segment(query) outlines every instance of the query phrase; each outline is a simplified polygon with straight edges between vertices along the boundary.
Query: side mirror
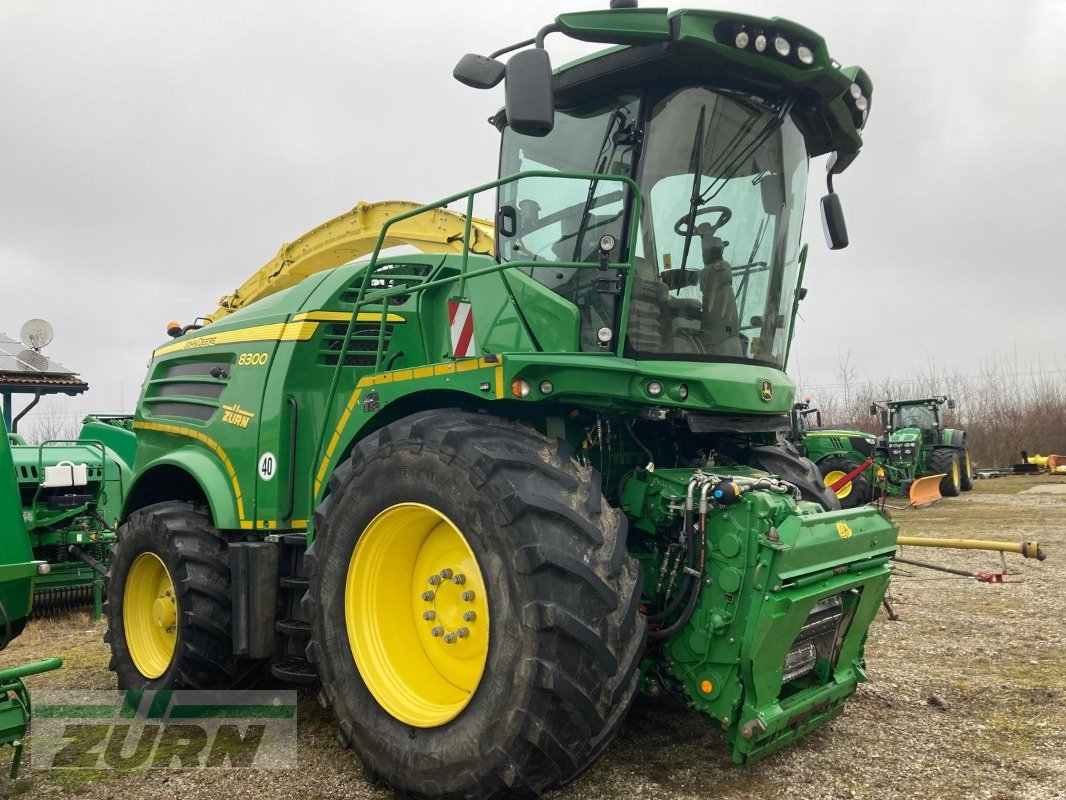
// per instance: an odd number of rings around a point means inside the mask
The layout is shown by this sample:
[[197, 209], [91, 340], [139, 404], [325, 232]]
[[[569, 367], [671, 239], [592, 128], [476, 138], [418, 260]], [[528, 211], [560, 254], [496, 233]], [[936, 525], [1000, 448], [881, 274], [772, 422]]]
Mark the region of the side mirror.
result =
[[871, 416], [873, 416], [877, 414], [878, 408], [876, 404], [871, 404], [869, 408], [869, 412]]
[[954, 399], [949, 398], [947, 402], [947, 409], [952, 410], [956, 408], [956, 404], [954, 400]]
[[465, 85], [478, 89], [488, 89], [496, 86], [503, 80], [505, 73], [505, 65], [496, 59], [471, 53], [463, 56], [453, 70], [453, 77]]
[[828, 248], [832, 250], [839, 250], [848, 246], [849, 241], [840, 198], [835, 192], [830, 192], [821, 198], [821, 212], [824, 232]]
[[550, 57], [545, 49], [536, 48], [517, 52], [507, 63], [505, 73], [505, 111], [508, 124], [516, 133], [540, 137], [550, 133], [554, 125], [554, 98], [552, 88], [552, 71]]

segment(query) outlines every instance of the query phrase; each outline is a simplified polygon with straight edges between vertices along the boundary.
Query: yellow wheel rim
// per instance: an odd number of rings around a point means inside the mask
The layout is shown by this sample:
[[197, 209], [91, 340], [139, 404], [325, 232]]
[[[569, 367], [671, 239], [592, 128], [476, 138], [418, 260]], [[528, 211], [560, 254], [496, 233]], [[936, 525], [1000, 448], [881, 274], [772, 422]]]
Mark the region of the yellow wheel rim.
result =
[[958, 460], [954, 460], [952, 467], [952, 473], [953, 481], [956, 486], [960, 485], [960, 471], [959, 464]]
[[123, 621], [126, 641], [133, 661], [139, 672], [147, 678], [155, 679], [164, 674], [170, 665], [175, 651], [177, 638], [178, 605], [173, 581], [163, 561], [154, 553], [144, 552], [135, 559], [127, 575], [123, 598]]
[[480, 682], [487, 660], [489, 641], [489, 612], [484, 581], [476, 557], [465, 537], [451, 520], [431, 506], [404, 502], [382, 511], [365, 529], [352, 554], [346, 578], [344, 602], [348, 638], [359, 673], [372, 695], [390, 715], [411, 726], [425, 728], [440, 726], [454, 719], [466, 707]]
[[[835, 483], [846, 476], [848, 473], [838, 470], [834, 470], [824, 476], [824, 484], [828, 489]], [[848, 483], [835, 492], [836, 496], [840, 499], [843, 499], [850, 495], [853, 487], [853, 483]]]

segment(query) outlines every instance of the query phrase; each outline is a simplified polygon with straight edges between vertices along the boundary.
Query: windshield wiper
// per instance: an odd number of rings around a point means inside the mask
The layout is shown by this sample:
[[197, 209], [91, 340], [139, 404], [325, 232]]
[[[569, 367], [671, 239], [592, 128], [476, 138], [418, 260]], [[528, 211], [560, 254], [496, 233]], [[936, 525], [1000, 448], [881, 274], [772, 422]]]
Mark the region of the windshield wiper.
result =
[[687, 259], [695, 229], [695, 217], [699, 207], [715, 197], [741, 167], [784, 123], [795, 101], [789, 98], [780, 107], [748, 145], [741, 149], [741, 143], [724, 153], [719, 160], [724, 160], [739, 149], [737, 155], [703, 192], [698, 191], [702, 176], [703, 132], [706, 106], [701, 107], [694, 146], [696, 151], [693, 188], [688, 215], [688, 227], [685, 235], [679, 286], [684, 286], [684, 275], [687, 265]]
[[679, 297], [681, 288], [685, 286], [685, 276], [687, 260], [689, 254], [695, 223], [696, 212], [700, 204], [700, 185], [702, 177], [702, 167], [706, 105], [702, 105], [699, 114], [693, 146], [694, 159], [693, 172], [693, 182], [688, 213], [686, 218], [687, 224], [687, 232], [685, 236], [681, 264], [681, 276], [678, 283], [677, 294]]
[[[625, 106], [621, 106], [612, 113], [607, 125], [595, 165], [594, 174], [606, 174], [606, 170], [611, 164], [620, 143], [616, 135], [612, 135], [617, 123], [619, 132], [623, 131], [628, 118], [628, 113]], [[580, 262], [581, 248], [593, 206], [593, 201], [599, 181], [591, 180], [576, 235], [573, 262]]]

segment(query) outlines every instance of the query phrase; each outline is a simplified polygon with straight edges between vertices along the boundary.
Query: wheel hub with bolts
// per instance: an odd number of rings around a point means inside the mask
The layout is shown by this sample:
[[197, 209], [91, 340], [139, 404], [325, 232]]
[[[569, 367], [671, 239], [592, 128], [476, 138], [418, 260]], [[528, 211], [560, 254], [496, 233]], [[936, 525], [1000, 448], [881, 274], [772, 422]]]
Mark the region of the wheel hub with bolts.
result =
[[445, 567], [437, 573], [430, 575], [426, 581], [435, 589], [423, 591], [420, 598], [430, 607], [422, 613], [422, 618], [430, 627], [431, 636], [448, 645], [455, 644], [458, 640], [467, 638], [472, 634], [469, 625], [477, 620], [477, 613], [473, 607], [476, 596], [474, 591], [469, 589], [456, 589], [466, 584], [466, 575]]
[[176, 600], [171, 589], [165, 589], [155, 600], [153, 604], [153, 618], [156, 626], [168, 632], [172, 632], [176, 624], [177, 617], [176, 608]]
[[160, 556], [152, 552], [143, 552], [134, 560], [129, 569], [123, 593], [123, 625], [131, 658], [140, 673], [148, 679], [156, 679], [163, 675], [169, 667], [175, 651], [177, 639], [178, 603], [174, 581]]
[[414, 727], [434, 727], [452, 720], [468, 704], [481, 680], [488, 656], [489, 614], [485, 585], [475, 553], [463, 533], [440, 511], [418, 503], [400, 503], [382, 511], [362, 533], [350, 560], [345, 589], [346, 620], [352, 653], [363, 680], [380, 705], [398, 720]]

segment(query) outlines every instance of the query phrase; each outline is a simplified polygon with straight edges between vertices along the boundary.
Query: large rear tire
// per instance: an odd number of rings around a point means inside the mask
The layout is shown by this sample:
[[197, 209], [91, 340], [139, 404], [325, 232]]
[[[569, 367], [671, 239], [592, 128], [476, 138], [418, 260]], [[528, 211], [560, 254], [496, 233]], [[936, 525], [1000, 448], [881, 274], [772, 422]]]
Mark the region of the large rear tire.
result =
[[330, 491], [315, 513], [315, 538], [307, 553], [312, 582], [305, 602], [314, 624], [309, 654], [320, 672], [322, 703], [335, 711], [341, 744], [357, 748], [370, 778], [382, 779], [405, 796], [455, 798], [533, 797], [569, 782], [589, 766], [613, 738], [635, 692], [647, 625], [639, 612], [640, 568], [626, 553], [626, 518], [602, 500], [598, 474], [573, 462], [564, 443], [553, 442], [527, 428], [491, 416], [437, 410], [401, 420], [365, 438], [331, 478]]
[[[842, 509], [854, 508], [869, 503], [871, 496], [871, 484], [868, 469], [854, 478], [851, 483], [846, 485], [835, 493]], [[825, 459], [818, 464], [826, 488], [831, 492], [830, 486], [859, 467], [864, 462], [858, 462], [843, 456], [838, 456]]]
[[136, 511], [120, 529], [111, 556], [104, 607], [112, 655], [110, 667], [116, 672], [120, 689], [228, 689], [239, 685], [256, 670], [259, 664], [232, 655], [230, 581], [226, 542], [213, 525], [205, 508], [186, 502], [164, 502]]
[[961, 492], [961, 470], [956, 450], [948, 448], [939, 448], [933, 450], [927, 458], [926, 463], [928, 474], [944, 473], [944, 477], [940, 483], [940, 492], [943, 497], [957, 497]]

